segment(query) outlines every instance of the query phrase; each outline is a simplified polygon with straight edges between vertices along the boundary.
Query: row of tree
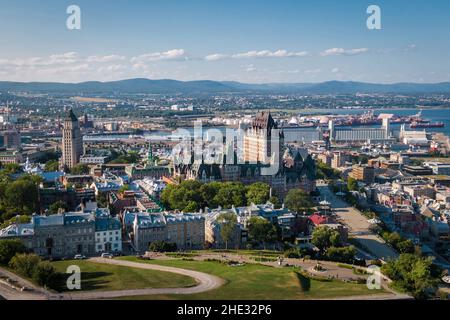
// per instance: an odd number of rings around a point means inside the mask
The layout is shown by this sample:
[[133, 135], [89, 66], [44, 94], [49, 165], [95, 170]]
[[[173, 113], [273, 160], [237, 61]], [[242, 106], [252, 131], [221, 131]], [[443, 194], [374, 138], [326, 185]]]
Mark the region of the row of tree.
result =
[[[220, 207], [224, 208], [239, 207], [252, 204], [264, 204], [269, 201], [279, 208], [279, 199], [275, 196], [271, 196], [270, 187], [268, 184], [258, 182], [247, 186], [239, 182], [219, 182], [203, 183], [196, 181], [186, 180], [177, 185], [170, 185], [162, 192], [161, 199], [162, 203], [169, 209], [187, 212], [195, 212], [205, 208], [215, 208]], [[300, 213], [312, 211], [313, 204], [309, 194], [300, 189], [291, 189], [287, 195], [284, 203], [289, 210]]]
[[238, 207], [248, 205], [252, 203], [259, 204], [265, 203], [269, 200], [275, 204], [278, 204], [278, 199], [275, 197], [270, 197], [270, 186], [263, 183], [257, 183], [247, 186], [239, 182], [213, 182], [205, 184], [197, 181], [186, 180], [177, 185], [170, 185], [166, 187], [161, 196], [161, 200], [165, 207], [172, 210], [178, 210], [186, 212], [195, 212], [207, 207], [212, 208], [216, 208], [220, 206], [224, 208]]

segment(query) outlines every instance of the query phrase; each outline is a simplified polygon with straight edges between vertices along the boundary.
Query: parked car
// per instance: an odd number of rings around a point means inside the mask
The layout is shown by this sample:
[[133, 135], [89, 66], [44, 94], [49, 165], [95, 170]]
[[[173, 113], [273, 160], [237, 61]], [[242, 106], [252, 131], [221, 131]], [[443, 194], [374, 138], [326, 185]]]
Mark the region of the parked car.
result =
[[114, 256], [112, 254], [108, 253], [102, 253], [101, 258], [113, 259]]
[[77, 260], [82, 260], [87, 259], [86, 256], [80, 254], [76, 254], [78, 255], [75, 255], [74, 259]]

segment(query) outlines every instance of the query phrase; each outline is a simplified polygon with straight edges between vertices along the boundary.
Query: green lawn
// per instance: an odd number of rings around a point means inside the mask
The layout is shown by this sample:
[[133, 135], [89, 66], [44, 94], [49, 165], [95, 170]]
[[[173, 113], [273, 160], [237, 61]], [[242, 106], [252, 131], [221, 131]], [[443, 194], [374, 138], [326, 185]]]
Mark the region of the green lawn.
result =
[[255, 264], [248, 264], [244, 266], [233, 267], [222, 263], [211, 261], [162, 260], [140, 260], [135, 257], [121, 257], [125, 260], [170, 266], [199, 271], [218, 276], [227, 281], [226, 284], [215, 290], [203, 293], [191, 295], [169, 295], [130, 297], [130, 299], [200, 299], [249, 300], [253, 299], [260, 300], [282, 300], [287, 299], [291, 300], [300, 299], [322, 299], [346, 296], [386, 293], [384, 290], [376, 291], [369, 290], [364, 284], [345, 283], [337, 280], [326, 282], [311, 279], [300, 276], [293, 267], [277, 268]]
[[142, 269], [96, 263], [85, 261], [75, 260], [77, 261], [60, 261], [51, 263], [60, 273], [65, 273], [69, 265], [78, 265], [82, 272], [81, 278], [83, 291], [99, 291], [122, 290], [148, 288], [165, 288], [188, 287], [196, 285], [196, 280], [190, 277], [177, 274], [153, 270], [146, 270]]

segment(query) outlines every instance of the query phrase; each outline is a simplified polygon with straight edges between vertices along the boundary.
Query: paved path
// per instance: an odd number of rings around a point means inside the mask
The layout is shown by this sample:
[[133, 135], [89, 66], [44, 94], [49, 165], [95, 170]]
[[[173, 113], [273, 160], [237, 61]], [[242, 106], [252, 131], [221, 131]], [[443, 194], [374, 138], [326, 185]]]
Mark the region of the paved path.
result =
[[20, 284], [20, 286], [25, 286], [33, 290], [22, 292], [5, 285], [0, 284], [0, 296], [2, 296], [7, 300], [80, 300], [103, 299], [109, 299], [123, 297], [128, 297], [145, 295], [174, 294], [191, 294], [200, 293], [218, 288], [226, 282], [218, 277], [204, 273], [195, 271], [144, 263], [139, 263], [120, 260], [97, 258], [87, 260], [93, 262], [122, 266], [180, 274], [194, 278], [198, 284], [192, 287], [176, 288], [156, 288], [110, 291], [100, 291], [65, 293], [52, 293], [42, 288], [36, 286], [30, 282], [4, 269], [0, 268], [0, 275], [4, 275]]
[[330, 189], [325, 185], [318, 186], [318, 187], [322, 195], [331, 205], [338, 219], [349, 228], [349, 234], [379, 259], [385, 260], [393, 258], [394, 259], [398, 257], [398, 254], [377, 235], [370, 231], [370, 224], [367, 220], [367, 218], [362, 215], [360, 211], [345, 202], [332, 193]]
[[223, 285], [225, 281], [218, 277], [204, 273], [195, 271], [172, 267], [162, 266], [153, 264], [132, 262], [123, 260], [120, 260], [97, 258], [87, 260], [93, 262], [136, 268], [174, 273], [194, 278], [198, 282], [197, 286], [181, 288], [158, 288], [138, 289], [115, 291], [99, 291], [72, 293], [63, 294], [59, 296], [60, 299], [79, 300], [102, 299], [148, 295], [182, 294], [193, 294], [200, 293], [216, 289]]
[[30, 291], [21, 291], [14, 288], [4, 283], [0, 282], [0, 296], [2, 296], [7, 300], [46, 300], [50, 294], [48, 291], [35, 285], [29, 281], [20, 277], [13, 273], [3, 268], [0, 268], [0, 276], [9, 278], [10, 280], [14, 281], [16, 287], [27, 287]]

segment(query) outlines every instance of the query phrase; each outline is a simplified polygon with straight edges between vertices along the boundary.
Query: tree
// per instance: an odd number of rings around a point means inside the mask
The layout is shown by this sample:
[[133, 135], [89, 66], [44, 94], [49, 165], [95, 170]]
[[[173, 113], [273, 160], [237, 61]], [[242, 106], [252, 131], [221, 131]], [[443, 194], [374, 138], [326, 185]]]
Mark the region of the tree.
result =
[[8, 163], [3, 166], [2, 171], [3, 171], [7, 174], [13, 174], [20, 173], [22, 170], [21, 166], [19, 164], [13, 163]]
[[341, 238], [339, 232], [330, 228], [326, 226], [320, 226], [315, 229], [312, 234], [312, 242], [322, 253], [326, 251], [329, 247], [338, 247], [341, 242]]
[[212, 182], [210, 183], [202, 184], [199, 191], [203, 200], [203, 204], [202, 207], [216, 208], [220, 205], [215, 201], [216, 197], [216, 196], [223, 184], [219, 182]]
[[351, 246], [343, 247], [336, 247], [332, 246], [327, 249], [326, 254], [326, 258], [329, 260], [337, 262], [352, 263], [355, 258], [357, 252], [355, 248], [356, 247]]
[[40, 261], [35, 267], [33, 273], [32, 278], [37, 284], [41, 286], [45, 286], [54, 289], [58, 287], [60, 275], [55, 269], [51, 263], [47, 261]]
[[424, 299], [428, 296], [428, 292], [432, 290], [436, 290], [440, 278], [441, 272], [437, 267], [433, 265], [433, 261], [431, 257], [424, 257], [413, 254], [401, 254], [397, 260], [391, 260], [381, 267], [381, 271], [393, 281], [393, 286], [401, 290], [409, 292], [417, 299]]
[[60, 200], [54, 203], [49, 206], [49, 213], [52, 214], [57, 214], [60, 210], [61, 208], [65, 212], [69, 210], [69, 208], [66, 202]]
[[340, 178], [340, 172], [327, 165], [327, 164], [321, 161], [319, 161], [317, 167], [317, 179], [326, 179], [324, 178], [331, 179], [335, 179]]
[[276, 209], [278, 209], [282, 206], [280, 206], [280, 202], [278, 198], [279, 197], [273, 196], [269, 199], [269, 202], [273, 204]]
[[245, 187], [242, 183], [230, 182], [225, 182], [219, 190], [214, 200], [218, 204], [225, 208], [230, 208], [233, 206], [237, 207], [244, 206], [246, 203], [245, 191]]
[[415, 251], [415, 247], [412, 241], [408, 239], [409, 240], [404, 240], [397, 243], [396, 248], [400, 253], [414, 253]]
[[0, 240], [0, 265], [7, 265], [16, 254], [26, 252], [26, 248], [22, 241], [18, 240]]
[[4, 198], [6, 205], [12, 208], [16, 208], [19, 213], [29, 215], [36, 211], [38, 206], [38, 188], [34, 181], [22, 178], [11, 183], [7, 186], [5, 191]]
[[293, 189], [288, 192], [288, 193], [285, 199], [285, 204], [288, 209], [294, 212], [299, 213], [305, 211], [309, 211], [313, 205], [308, 194], [304, 191], [300, 189]]
[[27, 215], [20, 215], [13, 217], [2, 224], [0, 225], [0, 229], [3, 229], [13, 224], [23, 224], [28, 223], [31, 221], [31, 217]]
[[9, 263], [9, 267], [13, 269], [19, 274], [29, 278], [31, 278], [38, 263], [41, 262], [41, 258], [38, 255], [34, 254], [27, 254], [21, 253], [23, 254], [17, 254], [11, 259]]
[[96, 198], [97, 203], [99, 208], [104, 208], [108, 207], [108, 194], [105, 192], [99, 192], [99, 193]]
[[89, 174], [89, 166], [88, 166], [85, 164], [78, 164], [71, 169], [70, 173], [74, 175], [82, 175]]
[[222, 213], [217, 219], [217, 220], [220, 224], [220, 231], [221, 237], [225, 243], [226, 247], [227, 250], [228, 248], [228, 243], [233, 240], [237, 230], [237, 218], [235, 214], [231, 213]]
[[250, 239], [258, 243], [263, 243], [265, 249], [266, 242], [271, 242], [276, 240], [277, 231], [275, 226], [271, 223], [265, 219], [261, 217], [251, 217], [248, 222], [248, 230]]
[[268, 184], [262, 183], [255, 183], [247, 187], [246, 197], [247, 199], [247, 204], [249, 205], [253, 203], [256, 204], [266, 204], [270, 197], [270, 187]]
[[45, 172], [54, 172], [59, 171], [59, 164], [58, 160], [49, 160], [49, 161], [45, 163]]
[[386, 231], [382, 233], [382, 238], [389, 244], [395, 248], [396, 248], [398, 243], [402, 241], [402, 238], [400, 234], [396, 232], [392, 232], [392, 233]]
[[348, 190], [353, 191], [357, 191], [358, 189], [358, 184], [357, 180], [351, 177], [349, 177], [347, 181], [347, 184]]

